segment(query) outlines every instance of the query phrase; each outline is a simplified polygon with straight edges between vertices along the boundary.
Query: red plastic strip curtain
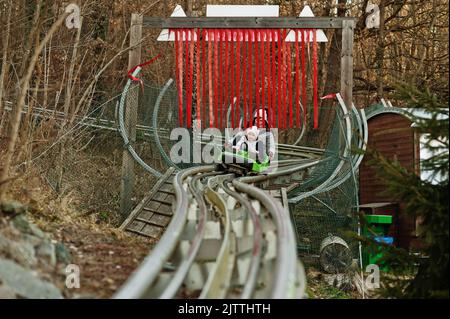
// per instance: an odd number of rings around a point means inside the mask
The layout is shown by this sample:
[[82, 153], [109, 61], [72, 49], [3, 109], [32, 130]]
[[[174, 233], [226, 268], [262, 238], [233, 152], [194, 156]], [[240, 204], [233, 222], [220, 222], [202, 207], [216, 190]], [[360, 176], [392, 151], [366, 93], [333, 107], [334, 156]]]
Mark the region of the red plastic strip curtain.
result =
[[316, 129], [318, 128], [318, 93], [317, 91], [318, 87], [317, 70], [317, 48], [316, 29], [312, 30], [313, 36], [313, 94], [314, 116], [314, 124], [313, 128]]
[[271, 93], [271, 69], [270, 50], [270, 46], [272, 39], [270, 30], [266, 30], [266, 37], [267, 63], [267, 112], [267, 116], [266, 120], [270, 127], [271, 109], [272, 100], [271, 98], [272, 94]]
[[218, 63], [219, 63], [218, 58], [218, 46], [219, 40], [218, 42], [219, 30], [215, 28], [214, 33], [214, 127], [218, 127], [218, 98], [219, 100], [218, 93]]
[[201, 101], [200, 94], [201, 96], [200, 85], [201, 84], [200, 77], [200, 43], [201, 33], [200, 29], [196, 29], [196, 41], [197, 39], [196, 46], [196, 92], [197, 112], [196, 110], [197, 116], [197, 127], [200, 128], [201, 112]]
[[202, 109], [203, 107], [202, 115], [202, 119], [203, 127], [206, 127], [206, 75], [206, 55], [205, 44], [207, 31], [206, 30], [202, 30]]
[[[187, 33], [186, 29], [182, 29], [182, 33], [181, 42], [182, 40], [181, 49], [181, 53], [183, 56], [183, 60], [184, 64], [181, 65], [181, 69], [184, 74], [184, 85], [183, 83], [184, 92], [182, 89], [182, 93], [186, 94], [188, 90], [189, 76], [188, 68], [185, 68], [189, 60], [188, 55], [188, 50]], [[187, 100], [186, 98], [185, 105], [187, 108]], [[184, 122], [183, 120], [183, 124], [184, 126]]]
[[289, 100], [288, 99], [288, 58], [287, 60], [288, 53], [287, 49], [288, 47], [288, 43], [286, 40], [286, 30], [283, 30], [283, 62], [283, 128], [287, 128], [288, 105]]
[[258, 126], [261, 127], [263, 126], [263, 118], [262, 114], [264, 114], [263, 109], [264, 111], [265, 103], [265, 53], [265, 49], [264, 51], [265, 45], [265, 40], [266, 42], [265, 35], [265, 30], [261, 30], [261, 40], [260, 45], [261, 55], [260, 53], [261, 59], [261, 99], [260, 110], [262, 110], [258, 113], [262, 116], [260, 116]]
[[241, 36], [242, 34], [240, 29], [239, 28], [236, 32], [236, 97], [235, 110], [235, 114], [234, 112], [236, 126], [239, 126], [240, 118], [240, 66], [241, 54], [240, 50], [242, 39], [241, 41]]
[[[253, 120], [254, 115], [257, 127], [262, 127], [267, 123], [268, 127], [291, 128], [307, 124], [307, 82], [311, 79], [312, 89], [311, 102], [314, 112], [313, 117], [314, 129], [318, 128], [318, 108], [317, 29], [293, 29], [295, 41], [287, 42], [286, 37], [289, 30], [285, 29], [192, 29], [169, 30], [175, 33], [175, 73], [177, 88], [179, 120], [180, 127], [186, 123], [187, 128], [191, 126], [192, 112], [195, 111], [197, 121], [207, 126], [206, 122], [209, 117], [209, 127], [223, 128], [228, 122], [228, 110], [231, 117], [231, 126], [235, 128], [241, 125], [246, 128]], [[307, 76], [307, 64], [311, 59], [311, 75]], [[312, 48], [310, 53], [310, 41]]]
[[190, 56], [189, 65], [189, 71], [190, 77], [189, 82], [189, 95], [188, 99], [189, 105], [188, 103], [187, 118], [187, 127], [189, 128], [191, 125], [192, 104], [193, 96], [193, 88], [194, 82], [193, 84], [194, 76], [194, 30], [190, 28], [189, 32], [190, 42], [189, 52]]
[[289, 107], [289, 127], [292, 128], [293, 126], [293, 95], [292, 84], [292, 80], [291, 51], [291, 42], [287, 42], [287, 55], [288, 71], [287, 76], [288, 74], [288, 87]]
[[300, 86], [299, 79], [299, 42], [298, 44], [299, 36], [299, 32], [296, 28], [295, 33], [295, 93], [296, 113], [296, 125], [298, 129], [300, 126], [300, 110], [299, 89], [300, 91], [299, 84]]
[[[309, 70], [311, 70], [311, 66], [310, 63], [311, 59], [310, 44], [310, 39], [311, 41], [310, 34], [310, 29], [307, 29], [306, 31], [306, 35], [305, 39], [307, 55], [307, 61], [309, 61]], [[307, 82], [311, 80], [311, 77], [306, 74], [307, 80]], [[308, 68], [307, 69], [308, 71]]]
[[212, 86], [213, 88], [212, 81], [213, 81], [212, 76], [213, 76], [212, 71], [212, 52], [213, 32], [212, 30], [208, 30], [208, 80], [209, 112], [209, 128], [213, 127], [213, 95]]
[[224, 127], [222, 125], [222, 120], [223, 100], [223, 89], [222, 85], [223, 81], [223, 52], [222, 48], [223, 44], [223, 30], [218, 30], [219, 36], [218, 34], [219, 48], [219, 53], [218, 51], [219, 57], [219, 80], [218, 78], [219, 86], [219, 108], [218, 112], [219, 114], [218, 123], [218, 127], [220, 128]]
[[287, 106], [286, 102], [287, 94], [286, 89], [287, 91], [287, 78], [286, 80], [287, 74], [287, 53], [286, 40], [285, 42], [286, 36], [286, 30], [283, 30], [282, 33], [282, 48], [281, 46], [282, 52], [282, 104], [283, 108], [282, 113], [282, 128], [286, 128], [286, 124]]
[[277, 110], [278, 124], [278, 128], [281, 128], [282, 125], [281, 120], [281, 113], [282, 109], [281, 107], [282, 99], [282, 94], [281, 75], [282, 71], [281, 70], [281, 66], [282, 62], [281, 55], [282, 50], [281, 49], [282, 42], [281, 37], [281, 30], [277, 30], [278, 41], [278, 76], [277, 81], [278, 89], [277, 93], [278, 97]]
[[234, 111], [234, 98], [235, 94], [234, 89], [235, 76], [234, 72], [235, 68], [234, 59], [235, 53], [234, 46], [234, 42], [235, 32], [233, 29], [231, 33], [230, 52], [230, 62], [231, 70], [230, 87], [231, 85], [230, 91], [230, 95], [231, 113], [230, 115], [232, 119], [232, 125], [233, 129], [235, 127], [234, 116], [233, 117]]
[[256, 125], [259, 125], [259, 112], [258, 112], [260, 108], [260, 83], [259, 79], [260, 67], [259, 69], [260, 59], [259, 45], [260, 37], [260, 31], [259, 28], [256, 32], [255, 43], [255, 85], [256, 105], [255, 110], [257, 115], [256, 120]]
[[282, 48], [283, 44], [282, 39], [282, 30], [280, 30], [278, 36], [279, 36], [278, 43], [279, 43], [278, 50], [278, 82], [279, 80], [278, 86], [279, 102], [278, 123], [278, 127], [282, 129], [283, 121], [282, 115], [283, 113], [283, 61], [283, 52]]
[[183, 33], [184, 49], [184, 71], [186, 75], [185, 80], [185, 105], [186, 111], [185, 115], [186, 121], [185, 125], [189, 124], [189, 119], [190, 115], [187, 114], [191, 113], [189, 111], [189, 96], [191, 80], [190, 67], [189, 45], [189, 29], [184, 29]]
[[306, 32], [303, 28], [302, 33], [302, 83], [302, 94], [303, 114], [303, 125], [306, 125], [307, 110], [306, 103], [306, 65], [305, 56], [306, 36]]
[[227, 114], [229, 103], [229, 91], [228, 93], [229, 79], [228, 75], [229, 73], [229, 30], [225, 30], [227, 31], [224, 31], [226, 37], [225, 40], [225, 103], [224, 114], [223, 118], [226, 127], [228, 125], [227, 120], [226, 114]]
[[225, 102], [225, 95], [224, 78], [226, 70], [224, 52], [224, 45], [226, 42], [225, 37], [226, 33], [222, 28], [220, 31], [220, 36], [221, 40], [220, 45], [220, 64], [221, 68], [220, 77], [220, 97], [221, 95], [220, 102], [220, 128], [224, 128], [224, 120], [223, 122], [224, 116], [224, 112], [225, 106], [224, 108]]
[[[249, 39], [249, 71], [248, 75], [249, 79], [249, 122], [253, 121], [252, 120], [253, 112], [253, 82], [254, 84], [253, 77], [253, 71], [252, 67], [253, 63], [253, 51], [255, 38], [255, 34], [254, 29], [250, 30]], [[251, 123], [248, 125], [251, 126]]]
[[183, 73], [182, 64], [182, 40], [180, 40], [181, 35], [182, 37], [182, 33], [180, 30], [176, 30], [175, 35], [175, 41], [176, 59], [175, 57], [176, 65], [178, 89], [178, 102], [179, 120], [179, 124], [181, 128], [183, 125], [183, 92], [182, 94], [183, 86]]
[[272, 114], [270, 125], [271, 123], [271, 127], [275, 127], [276, 126], [275, 117], [276, 113], [275, 109], [275, 105], [277, 105], [275, 91], [276, 93], [276, 63], [275, 65], [276, 57], [276, 32], [273, 30], [271, 30], [272, 52], [272, 104], [272, 111], [271, 116]]
[[[178, 48], [178, 30], [174, 30], [174, 39], [175, 37], [174, 43], [174, 47], [175, 55], [174, 59], [175, 63], [175, 80], [177, 89], [178, 105], [178, 116], [180, 120], [181, 111], [182, 111], [179, 99], [179, 91], [180, 93], [179, 86], [179, 66], [178, 55], [179, 57]], [[179, 121], [179, 125], [182, 126], [182, 121]], [[171, 30], [170, 29], [169, 34], [173, 31]]]
[[247, 72], [248, 50], [248, 31], [246, 28], [243, 32], [243, 58], [244, 56], [243, 63], [243, 128], [247, 128]]
[[[189, 100], [190, 80], [190, 72], [189, 74], [190, 69], [189, 64], [190, 60], [189, 55], [189, 40], [188, 42], [189, 30], [184, 28], [183, 33], [183, 38], [185, 50], [185, 70], [186, 76], [185, 80], [186, 108], [186, 118], [190, 117], [189, 116], [188, 114], [189, 108]], [[187, 119], [187, 123], [189, 122]]]

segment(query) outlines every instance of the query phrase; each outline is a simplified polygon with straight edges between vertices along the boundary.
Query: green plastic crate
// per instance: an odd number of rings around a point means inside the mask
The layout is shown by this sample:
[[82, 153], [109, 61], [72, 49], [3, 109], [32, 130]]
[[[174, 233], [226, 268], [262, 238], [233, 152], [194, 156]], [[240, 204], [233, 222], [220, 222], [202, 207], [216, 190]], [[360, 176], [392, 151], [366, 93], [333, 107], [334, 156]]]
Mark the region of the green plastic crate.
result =
[[392, 224], [392, 216], [386, 215], [366, 215], [366, 221], [370, 224]]

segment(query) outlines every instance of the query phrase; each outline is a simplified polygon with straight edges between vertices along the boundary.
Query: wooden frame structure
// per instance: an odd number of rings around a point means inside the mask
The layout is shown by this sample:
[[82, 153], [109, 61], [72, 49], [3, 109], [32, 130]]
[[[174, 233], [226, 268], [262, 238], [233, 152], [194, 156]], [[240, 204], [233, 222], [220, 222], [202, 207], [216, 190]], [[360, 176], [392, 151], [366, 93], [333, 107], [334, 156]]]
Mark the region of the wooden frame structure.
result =
[[175, 28], [256, 28], [295, 28], [318, 29], [338, 29], [343, 28], [344, 21], [354, 21], [354, 18], [340, 17], [252, 17], [172, 17], [168, 18], [150, 17], [143, 17], [143, 26], [153, 28], [164, 28], [168, 29]]
[[[352, 107], [353, 71], [353, 42], [354, 36], [355, 18], [349, 17], [171, 17], [167, 18], [155, 17], [147, 17], [137, 14], [133, 14], [131, 20], [130, 45], [133, 49], [129, 53], [129, 68], [139, 64], [141, 55], [141, 47], [142, 27], [151, 28], [169, 29], [184, 28], [213, 28], [217, 29], [224, 28], [230, 29], [231, 28], [277, 28], [294, 29], [298, 28], [311, 29], [342, 29], [341, 63], [340, 64], [341, 71], [340, 92], [348, 109]], [[134, 161], [128, 151], [124, 150], [123, 156], [121, 190], [121, 200], [120, 205], [122, 214], [125, 218], [132, 209], [131, 196], [133, 191], [134, 179]], [[135, 140], [135, 125], [132, 124], [137, 122], [137, 100], [135, 105], [127, 105], [127, 111], [125, 118], [128, 133], [132, 144]]]

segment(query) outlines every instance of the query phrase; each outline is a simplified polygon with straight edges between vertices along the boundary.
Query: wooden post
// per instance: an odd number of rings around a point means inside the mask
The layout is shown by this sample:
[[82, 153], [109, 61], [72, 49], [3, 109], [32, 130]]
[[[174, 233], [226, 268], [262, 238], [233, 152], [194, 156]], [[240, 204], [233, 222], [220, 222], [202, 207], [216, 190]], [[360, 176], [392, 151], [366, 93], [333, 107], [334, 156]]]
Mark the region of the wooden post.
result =
[[[132, 208], [132, 202], [131, 197], [133, 193], [135, 176], [134, 171], [134, 160], [127, 150], [125, 148], [123, 152], [121, 188], [120, 189], [120, 209], [122, 217], [125, 218], [130, 212]], [[136, 129], [139, 88], [138, 85], [130, 87], [126, 103], [125, 118], [125, 128], [129, 137], [130, 143], [134, 143], [136, 139]], [[130, 36], [130, 46], [137, 46], [129, 51], [129, 57], [128, 70], [140, 63], [141, 59], [141, 46], [140, 42], [142, 37], [142, 28], [143, 16], [138, 14], [132, 14]], [[129, 97], [135, 93], [135, 98], [131, 98]], [[132, 92], [132, 90], [136, 90], [138, 92]]]
[[354, 20], [344, 20], [342, 27], [342, 41], [341, 64], [341, 94], [346, 105], [349, 111], [352, 106], [353, 72], [353, 48], [354, 26]]

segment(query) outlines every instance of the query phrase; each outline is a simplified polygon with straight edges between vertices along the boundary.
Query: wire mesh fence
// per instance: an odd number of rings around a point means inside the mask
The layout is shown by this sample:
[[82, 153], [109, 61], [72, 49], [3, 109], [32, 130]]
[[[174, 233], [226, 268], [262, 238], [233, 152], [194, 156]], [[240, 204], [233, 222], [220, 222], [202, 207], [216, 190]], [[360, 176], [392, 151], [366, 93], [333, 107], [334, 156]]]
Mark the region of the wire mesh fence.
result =
[[[357, 120], [355, 114], [351, 118], [353, 133], [351, 142], [345, 140], [343, 113], [339, 111], [335, 119], [321, 163], [316, 166], [298, 188], [288, 195], [297, 196], [301, 194], [310, 194], [295, 204], [291, 204], [291, 212], [296, 230], [299, 255], [319, 257], [322, 242], [331, 235], [338, 236], [346, 241], [351, 251], [353, 258], [358, 259], [358, 243], [352, 235], [358, 231], [358, 219], [357, 215], [358, 199], [358, 188], [355, 165], [356, 153], [350, 151], [360, 147], [360, 139], [357, 133]], [[346, 155], [343, 148], [346, 142], [349, 142], [349, 151]]]

